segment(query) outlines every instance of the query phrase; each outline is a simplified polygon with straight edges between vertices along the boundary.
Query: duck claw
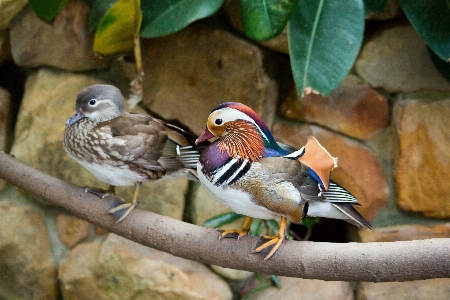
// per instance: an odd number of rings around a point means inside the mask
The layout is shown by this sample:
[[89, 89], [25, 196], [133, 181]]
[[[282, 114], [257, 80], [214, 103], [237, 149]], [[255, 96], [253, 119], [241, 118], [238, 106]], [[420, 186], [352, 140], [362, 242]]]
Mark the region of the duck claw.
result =
[[220, 232], [219, 240], [223, 239], [224, 238], [231, 238], [238, 239], [238, 240], [243, 236], [248, 234], [250, 232], [246, 230], [226, 230], [218, 229], [216, 230]]
[[264, 260], [266, 260], [273, 256], [273, 255], [277, 250], [283, 242], [284, 238], [280, 238], [279, 236], [262, 236], [258, 241], [255, 248], [252, 252], [253, 253], [260, 253], [264, 256]]
[[116, 223], [123, 221], [136, 206], [136, 203], [127, 203], [125, 202], [120, 199], [116, 199], [111, 205], [107, 213], [113, 215], [115, 219]]
[[97, 196], [103, 199], [107, 197], [114, 196], [115, 194], [115, 187], [110, 185], [111, 186], [107, 189], [94, 188], [86, 186], [84, 187], [85, 191], [85, 193], [89, 193], [88, 192]]

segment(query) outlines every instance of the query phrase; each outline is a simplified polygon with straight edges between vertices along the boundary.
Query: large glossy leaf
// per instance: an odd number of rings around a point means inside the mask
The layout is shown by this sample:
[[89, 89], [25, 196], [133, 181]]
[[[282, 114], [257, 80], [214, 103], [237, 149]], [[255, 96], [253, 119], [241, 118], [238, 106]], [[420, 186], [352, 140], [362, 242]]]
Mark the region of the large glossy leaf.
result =
[[144, 0], [141, 7], [143, 14], [143, 19], [142, 23], [141, 36], [147, 38], [162, 36], [177, 32], [196, 20], [210, 16], [219, 10], [224, 0], [150, 0]]
[[239, 2], [241, 15], [244, 29], [246, 35], [251, 38], [260, 41], [264, 41], [279, 35], [285, 27], [287, 22], [298, 2], [298, 0], [240, 0]]
[[364, 9], [362, 0], [306, 0], [299, 2], [291, 17], [288, 27], [288, 34], [291, 65], [298, 93], [303, 94], [312, 90], [326, 96], [343, 80], [354, 63], [361, 46], [364, 28]]
[[49, 22], [53, 20], [56, 16], [65, 6], [68, 1], [69, 0], [28, 0], [29, 3], [32, 9], [38, 17]]
[[366, 15], [369, 15], [382, 12], [385, 8], [387, 4], [388, 0], [364, 0], [365, 12]]
[[446, 61], [450, 61], [450, 9], [447, 0], [400, 0], [401, 6], [407, 17], [413, 26], [428, 46], [442, 59]]
[[91, 32], [95, 30], [99, 23], [102, 18], [106, 13], [118, 0], [94, 0], [92, 4], [91, 11], [89, 17], [89, 29]]
[[134, 47], [134, 38], [138, 35], [142, 18], [142, 14], [140, 10], [140, 0], [118, 0], [106, 13], [101, 19], [97, 27], [94, 40], [94, 52], [105, 55], [132, 51]]
[[234, 222], [234, 221], [244, 217], [243, 215], [237, 214], [233, 212], [228, 212], [230, 213], [225, 213], [218, 215], [206, 220], [203, 225], [207, 227], [217, 228], [221, 227], [224, 225]]

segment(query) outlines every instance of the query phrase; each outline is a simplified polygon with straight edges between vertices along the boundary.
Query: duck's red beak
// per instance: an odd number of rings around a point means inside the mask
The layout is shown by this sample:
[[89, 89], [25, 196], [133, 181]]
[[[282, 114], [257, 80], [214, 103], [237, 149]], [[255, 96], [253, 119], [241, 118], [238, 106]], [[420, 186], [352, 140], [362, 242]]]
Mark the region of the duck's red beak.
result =
[[205, 128], [204, 132], [196, 139], [195, 143], [198, 144], [199, 144], [212, 138], [215, 137], [208, 129], [209, 128]]

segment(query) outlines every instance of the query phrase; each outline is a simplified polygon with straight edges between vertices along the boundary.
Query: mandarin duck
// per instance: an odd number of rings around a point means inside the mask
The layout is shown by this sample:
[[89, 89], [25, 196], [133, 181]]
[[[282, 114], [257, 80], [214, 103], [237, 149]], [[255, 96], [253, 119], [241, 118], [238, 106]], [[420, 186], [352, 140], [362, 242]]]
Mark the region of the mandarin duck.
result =
[[239, 238], [249, 233], [252, 218], [269, 219], [281, 218], [280, 227], [277, 236], [264, 236], [260, 238], [253, 252], [262, 254], [265, 259], [269, 259], [278, 249], [285, 237], [286, 224], [288, 220], [298, 223], [306, 216], [342, 219], [361, 228], [373, 228], [352, 206], [358, 204], [357, 200], [345, 189], [330, 179], [331, 170], [337, 166], [337, 159], [331, 156], [313, 136], [309, 137], [305, 146], [298, 150], [288, 145], [277, 143], [266, 125], [257, 113], [244, 104], [229, 101], [214, 108], [207, 120], [206, 129], [196, 141], [197, 145], [208, 140], [212, 142], [202, 151], [197, 167], [197, 172], [200, 182], [222, 203], [236, 213], [247, 216], [241, 230], [220, 230], [219, 239], [230, 237]]
[[179, 128], [147, 115], [125, 112], [125, 100], [119, 89], [111, 85], [99, 84], [87, 87], [78, 94], [76, 100], [76, 113], [67, 120], [63, 138], [64, 148], [68, 155], [88, 170], [98, 179], [109, 184], [108, 190], [89, 188], [84, 190], [102, 197], [115, 196], [115, 186], [136, 186], [131, 202], [127, 202], [117, 199], [110, 208], [108, 213], [113, 214], [117, 222], [121, 222], [137, 206], [140, 187], [143, 182], [156, 181], [165, 178], [185, 178], [197, 181], [196, 169], [199, 153], [195, 147], [195, 138]]

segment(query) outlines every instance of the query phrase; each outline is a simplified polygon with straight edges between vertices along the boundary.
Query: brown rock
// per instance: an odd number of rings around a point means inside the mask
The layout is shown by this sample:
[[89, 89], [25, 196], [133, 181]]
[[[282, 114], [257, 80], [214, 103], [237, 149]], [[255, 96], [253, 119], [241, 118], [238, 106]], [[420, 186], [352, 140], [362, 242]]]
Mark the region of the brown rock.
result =
[[445, 100], [428, 103], [417, 100], [410, 100], [397, 102], [394, 109], [394, 119], [398, 140], [398, 151], [395, 161], [396, 166], [395, 177], [397, 192], [397, 203], [400, 208], [407, 211], [422, 212], [425, 216], [437, 218], [450, 218], [450, 202], [448, 198], [450, 187], [448, 180], [450, 176], [450, 155], [448, 150], [450, 146], [450, 118], [450, 99]]
[[148, 108], [169, 120], [175, 119], [182, 123], [187, 124], [194, 133], [198, 135], [204, 130], [207, 118], [212, 109], [220, 103], [231, 101], [243, 102], [251, 107], [265, 119], [270, 125], [273, 121], [278, 94], [277, 85], [267, 74], [265, 70], [264, 52], [254, 45], [223, 30], [208, 28], [200, 24], [191, 26], [179, 32], [166, 37], [143, 40], [144, 66], [145, 75], [143, 84], [145, 93], [143, 104]]
[[[229, 23], [231, 24], [234, 29], [243, 34], [244, 34], [239, 4], [238, 1], [231, 0], [227, 0], [224, 2], [223, 9], [224, 11]], [[286, 54], [289, 54], [288, 38], [287, 33], [287, 25], [281, 34], [269, 40], [261, 42], [256, 40], [256, 42], [263, 46], [275, 51]]]
[[420, 240], [432, 238], [450, 238], [450, 222], [449, 223], [431, 226], [417, 225], [418, 224], [410, 225], [405, 225], [393, 226], [381, 228], [376, 228], [372, 231], [368, 230], [360, 230], [357, 232], [360, 242], [388, 242], [401, 241]]
[[76, 0], [70, 0], [63, 10], [58, 14], [51, 24], [40, 19], [28, 8], [23, 11], [11, 24], [11, 48], [12, 56], [16, 64], [20, 66], [31, 68], [42, 66], [50, 66], [71, 71], [83, 71], [105, 69], [109, 66], [110, 58], [97, 56], [92, 52], [93, 40], [93, 34], [88, 31], [88, 20], [90, 9], [89, 4], [84, 1]]
[[199, 299], [231, 299], [232, 295], [228, 284], [202, 264], [173, 256], [169, 254], [143, 246], [110, 233], [104, 242], [94, 242], [81, 244], [74, 248], [62, 263], [59, 269], [59, 277], [61, 284], [61, 288], [64, 299]]
[[56, 219], [56, 225], [59, 238], [63, 245], [68, 248], [72, 248], [80, 242], [87, 238], [89, 234], [90, 226], [89, 222], [78, 218], [74, 216], [66, 214], [59, 214]]
[[8, 27], [11, 20], [27, 5], [27, 1], [25, 0], [0, 0], [0, 30], [4, 30]]
[[420, 91], [421, 89], [450, 90], [450, 83], [437, 71], [432, 62], [425, 44], [412, 26], [406, 25], [400, 25], [391, 28], [385, 29], [371, 37], [369, 41], [364, 45], [355, 64], [355, 68], [358, 75], [366, 82], [373, 87], [380, 87], [391, 93]]
[[311, 135], [315, 136], [320, 142], [333, 156], [338, 157], [338, 168], [333, 170], [332, 177], [336, 182], [340, 184], [356, 197], [362, 206], [357, 208], [360, 213], [367, 219], [373, 219], [381, 208], [387, 203], [389, 192], [386, 175], [382, 167], [370, 150], [358, 143], [343, 136], [320, 128], [316, 126], [297, 125], [286, 122], [277, 122], [274, 126], [272, 132], [278, 141], [289, 144], [299, 149], [305, 144], [308, 136]]
[[389, 117], [389, 106], [387, 100], [354, 75], [348, 75], [340, 85], [327, 97], [311, 93], [303, 97], [298, 96], [294, 89], [282, 105], [281, 112], [285, 117], [301, 121], [316, 123], [350, 136], [363, 140], [370, 139], [376, 132], [388, 125]]
[[6, 199], [0, 205], [0, 246], [0, 299], [58, 299], [56, 269], [54, 264], [45, 222], [40, 211], [34, 208], [23, 207], [11, 203], [5, 202], [11, 199]]
[[440, 278], [436, 279], [433, 279], [403, 282], [388, 282], [382, 283], [362, 282], [359, 290], [357, 299], [383, 300], [387, 299], [392, 300], [415, 299], [425, 299], [434, 300], [447, 299], [450, 294], [450, 279], [446, 278]]
[[96, 226], [95, 225], [94, 230], [97, 235], [104, 235], [108, 233], [108, 231], [98, 226]]
[[248, 299], [251, 300], [271, 300], [279, 298], [286, 300], [299, 300], [306, 299], [311, 300], [318, 299], [316, 300], [329, 299], [352, 300], [354, 299], [352, 287], [349, 282], [335, 281], [327, 281], [296, 278], [285, 277], [279, 276], [278, 278], [281, 284], [280, 288], [273, 286], [251, 295]]

